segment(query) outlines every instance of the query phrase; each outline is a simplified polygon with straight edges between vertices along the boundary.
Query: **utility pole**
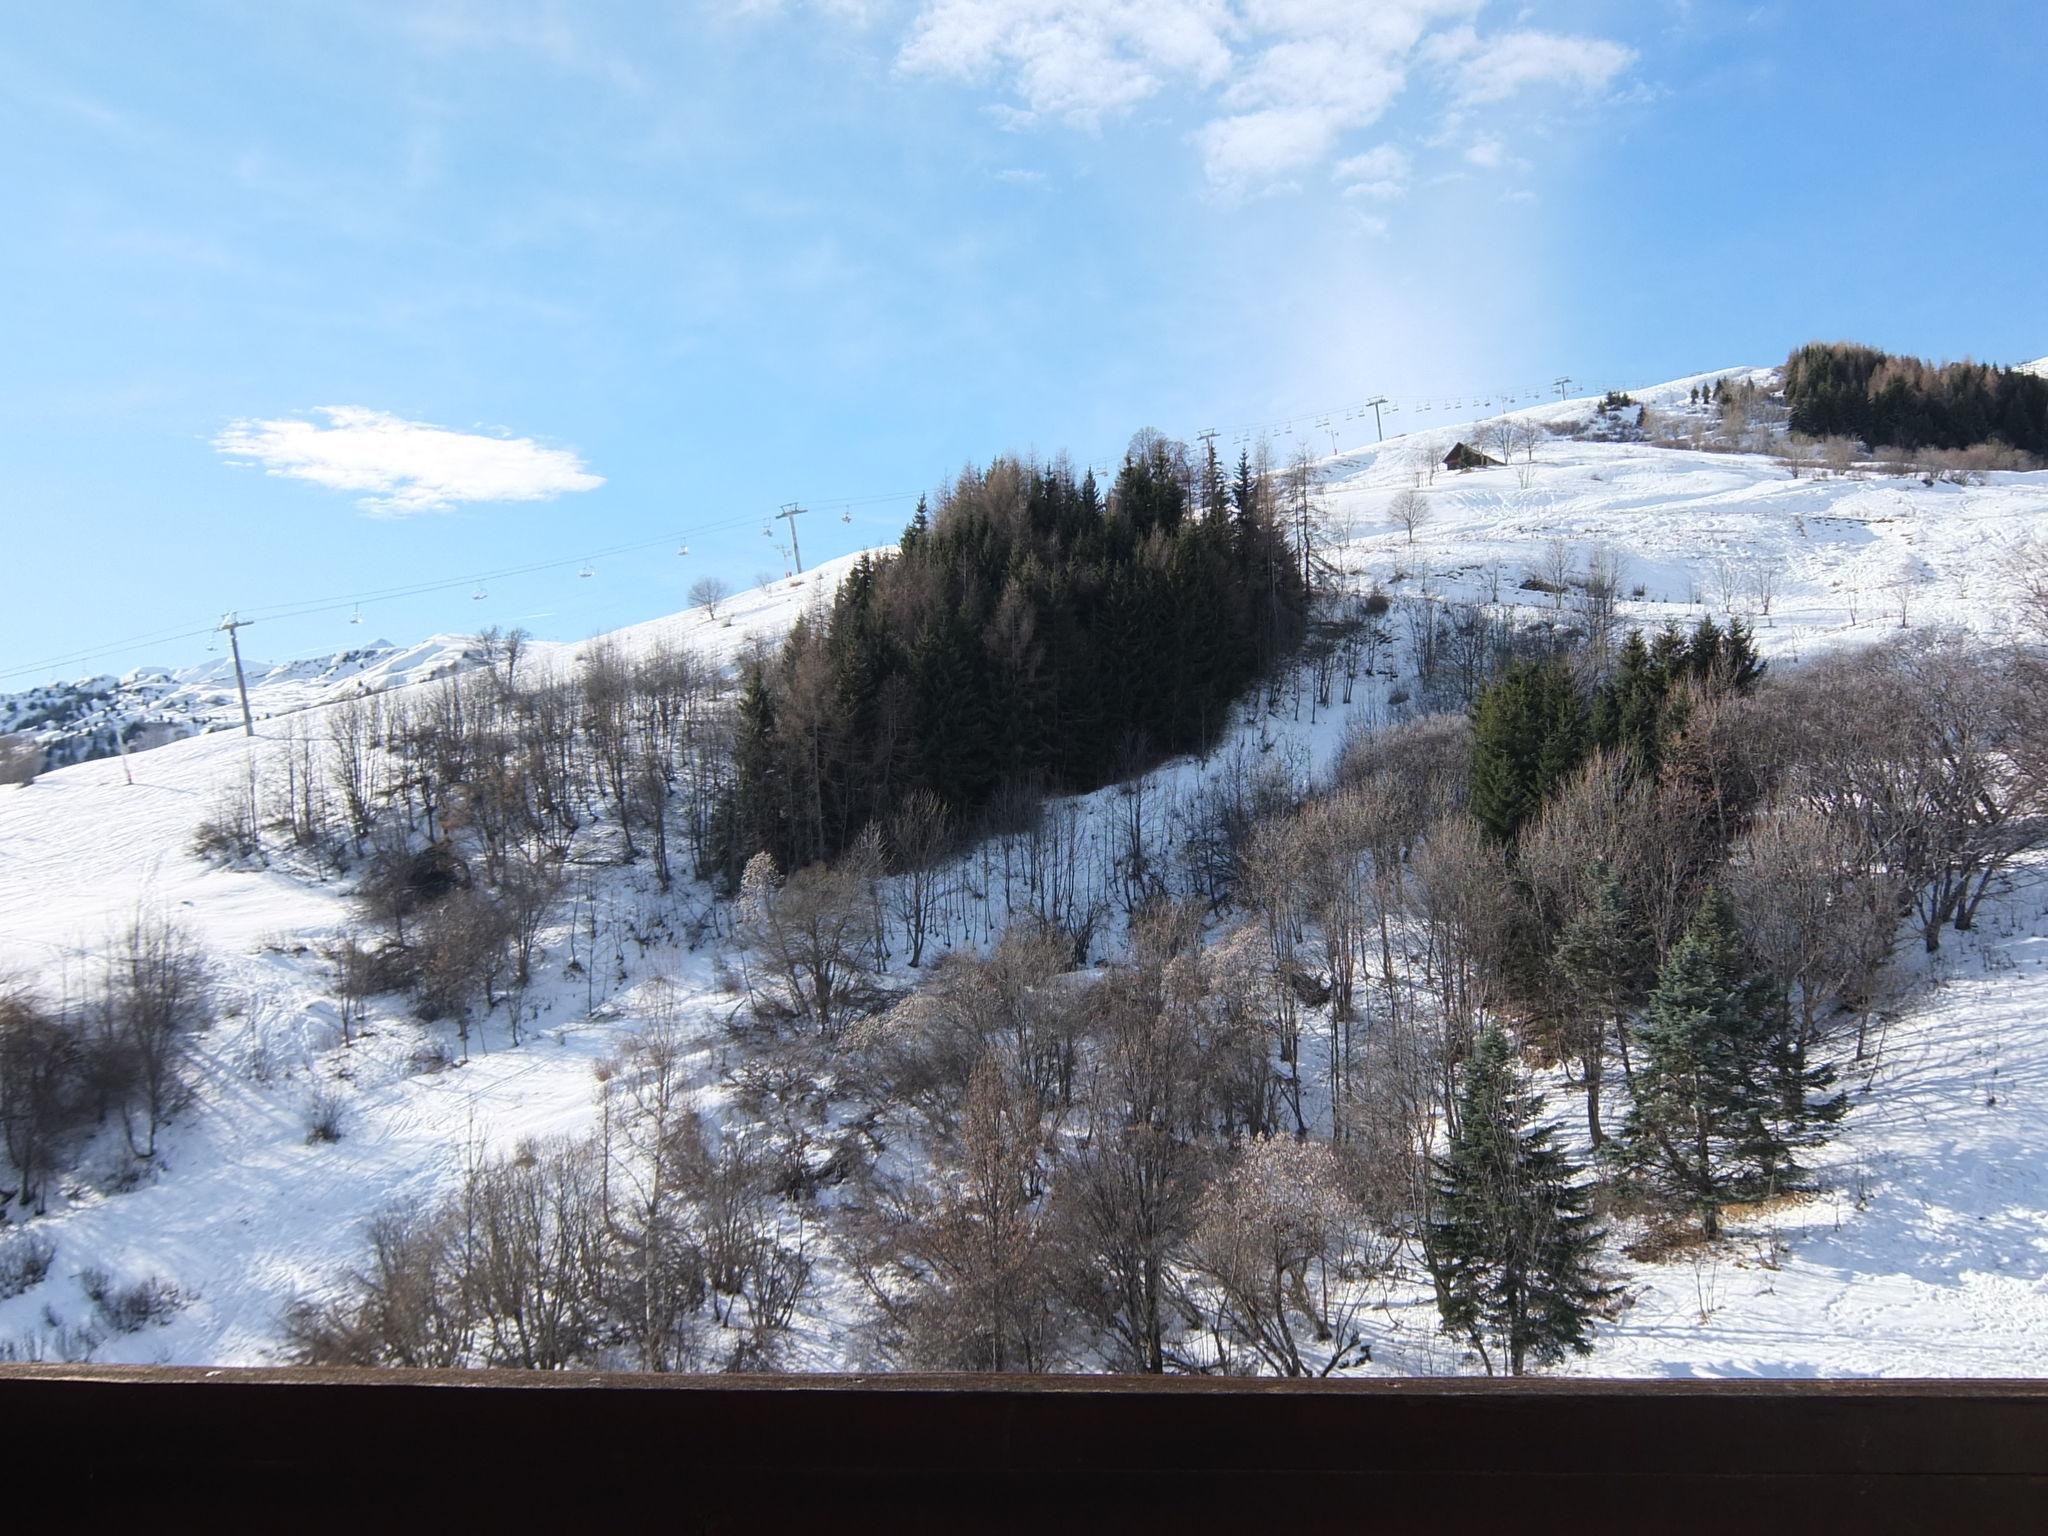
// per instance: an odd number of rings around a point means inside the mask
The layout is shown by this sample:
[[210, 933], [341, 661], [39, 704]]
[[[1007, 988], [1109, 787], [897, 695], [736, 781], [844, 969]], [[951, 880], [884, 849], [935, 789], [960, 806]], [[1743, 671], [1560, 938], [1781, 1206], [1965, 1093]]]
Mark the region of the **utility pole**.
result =
[[239, 651], [237, 631], [249, 621], [240, 621], [231, 613], [224, 617], [218, 627], [229, 635], [246, 737], [253, 738], [253, 722], [247, 695], [246, 683]]
[[[1203, 493], [1205, 503], [1211, 502], [1212, 497], [1222, 498], [1222, 473], [1216, 456], [1214, 444], [1218, 434], [1212, 427], [1196, 434], [1197, 439], [1203, 446]], [[1204, 516], [1212, 517], [1220, 515], [1221, 505], [1204, 505]]]
[[1376, 435], [1379, 441], [1384, 442], [1384, 436], [1381, 421], [1380, 408], [1387, 403], [1387, 398], [1381, 394], [1365, 403], [1374, 409], [1375, 417]]
[[1557, 389], [1560, 400], [1565, 400], [1568, 388], [1575, 382], [1568, 376], [1560, 376], [1553, 381], [1553, 386]]
[[776, 515], [788, 521], [791, 537], [793, 558], [797, 574], [801, 575], [803, 571], [797, 537], [796, 517], [807, 511], [798, 504], [793, 502], [788, 504], [784, 504]]

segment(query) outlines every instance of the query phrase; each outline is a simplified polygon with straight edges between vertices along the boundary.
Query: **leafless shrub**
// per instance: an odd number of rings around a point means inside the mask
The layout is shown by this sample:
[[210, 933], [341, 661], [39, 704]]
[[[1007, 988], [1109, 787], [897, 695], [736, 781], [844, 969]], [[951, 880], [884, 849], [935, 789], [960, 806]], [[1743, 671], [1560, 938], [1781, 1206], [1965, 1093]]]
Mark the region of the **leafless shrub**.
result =
[[39, 743], [23, 734], [0, 735], [0, 785], [30, 785], [42, 768], [44, 757], [43, 750]]
[[1039, 1104], [990, 1057], [976, 1065], [961, 1110], [960, 1150], [942, 1178], [930, 1184], [905, 1184], [880, 1190], [869, 1239], [858, 1261], [907, 1358], [928, 1368], [994, 1372], [1046, 1370], [1056, 1362], [1060, 1301], [1052, 1226], [1041, 1200], [1043, 1153]]
[[341, 1140], [343, 1132], [343, 1102], [341, 1096], [331, 1088], [324, 1086], [315, 1090], [308, 1101], [305, 1113], [305, 1139], [308, 1144], [331, 1144]]
[[0, 1238], [0, 1302], [18, 1296], [41, 1283], [54, 1261], [55, 1245], [40, 1233], [24, 1231]]
[[107, 1326], [116, 1334], [132, 1334], [147, 1326], [164, 1324], [188, 1303], [188, 1298], [174, 1285], [158, 1276], [151, 1276], [126, 1284], [114, 1282], [104, 1270], [96, 1267], [83, 1270], [78, 1274], [81, 1288]]
[[2037, 640], [2048, 641], [2048, 541], [2030, 538], [2013, 545], [2005, 554], [2001, 562], [2003, 575], [2016, 603], [2022, 623]]
[[259, 860], [262, 854], [261, 821], [253, 765], [241, 779], [219, 786], [212, 811], [194, 827], [190, 847], [195, 856], [212, 861], [234, 864]]

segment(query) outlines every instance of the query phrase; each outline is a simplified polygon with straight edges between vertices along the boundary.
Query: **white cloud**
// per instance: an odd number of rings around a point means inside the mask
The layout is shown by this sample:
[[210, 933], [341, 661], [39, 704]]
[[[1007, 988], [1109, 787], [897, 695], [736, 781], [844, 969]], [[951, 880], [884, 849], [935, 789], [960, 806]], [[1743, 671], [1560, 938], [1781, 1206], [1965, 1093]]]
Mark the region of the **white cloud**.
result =
[[1343, 195], [1348, 198], [1382, 201], [1398, 200], [1406, 195], [1412, 173], [1412, 163], [1407, 153], [1392, 144], [1383, 144], [1363, 153], [1340, 160], [1333, 168], [1333, 178], [1343, 184]]
[[1636, 59], [1632, 49], [1600, 38], [1520, 31], [1503, 34], [1475, 47], [1449, 66], [1455, 78], [1455, 95], [1466, 103], [1500, 102], [1529, 86], [1554, 85], [1590, 92], [1604, 87]]
[[1001, 71], [1032, 114], [1058, 116], [1077, 126], [1094, 127], [1106, 115], [1124, 111], [1157, 92], [1169, 77], [1213, 85], [1228, 69], [1232, 54], [1222, 38], [1232, 19], [1224, 0], [932, 0], [919, 12], [897, 58], [902, 70], [979, 81]]
[[1498, 139], [1483, 138], [1470, 145], [1465, 152], [1464, 159], [1470, 164], [1483, 169], [1498, 169], [1503, 162], [1504, 156], [1503, 146]]
[[257, 465], [271, 475], [307, 481], [334, 490], [358, 493], [359, 504], [373, 515], [394, 518], [448, 510], [459, 504], [550, 500], [567, 493], [591, 490], [605, 483], [572, 451], [544, 446], [531, 439], [458, 431], [359, 406], [333, 406], [314, 411], [327, 425], [296, 418], [236, 420], [215, 437], [213, 446], [232, 461]]
[[1337, 130], [1326, 115], [1310, 108], [1272, 108], [1216, 119], [1204, 125], [1196, 135], [1211, 182], [1238, 190], [1254, 183], [1268, 182], [1322, 160], [1331, 150]]
[[[1522, 29], [1484, 38], [1472, 25], [1485, 0], [922, 0], [896, 57], [902, 72], [997, 86], [1013, 99], [994, 108], [1008, 126], [1023, 128], [1053, 118], [1091, 131], [1173, 88], [1190, 93], [1204, 120], [1191, 134], [1211, 186], [1228, 195], [1287, 181], [1343, 152], [1346, 138], [1378, 122], [1408, 87], [1411, 70], [1423, 69], [1442, 102], [1464, 107], [1503, 101], [1528, 86], [1557, 85], [1592, 90], [1607, 85], [1634, 60], [1631, 50], [1603, 39]], [[1340, 175], [1356, 197], [1397, 198], [1408, 180], [1402, 175]]]
[[1042, 186], [1046, 181], [1046, 175], [1042, 170], [1023, 168], [1006, 168], [994, 172], [995, 180], [1007, 184], [1027, 186]]

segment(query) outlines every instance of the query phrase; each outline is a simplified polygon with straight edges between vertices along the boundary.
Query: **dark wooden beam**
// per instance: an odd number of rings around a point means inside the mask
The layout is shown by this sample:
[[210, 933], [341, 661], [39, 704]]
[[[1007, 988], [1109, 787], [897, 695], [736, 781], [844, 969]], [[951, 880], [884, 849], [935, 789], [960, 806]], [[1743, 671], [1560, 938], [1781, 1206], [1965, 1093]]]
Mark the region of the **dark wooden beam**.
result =
[[1749, 1532], [2048, 1529], [2048, 1382], [1645, 1382], [1410, 1380], [1328, 1383], [1079, 1377], [651, 1377], [638, 1375], [145, 1369], [0, 1367], [0, 1437], [12, 1486], [88, 1492], [95, 1504], [267, 1524], [355, 1524], [378, 1512], [549, 1520], [645, 1502], [688, 1526], [755, 1531], [828, 1521], [831, 1529], [1218, 1528], [1261, 1531], [1458, 1528]]

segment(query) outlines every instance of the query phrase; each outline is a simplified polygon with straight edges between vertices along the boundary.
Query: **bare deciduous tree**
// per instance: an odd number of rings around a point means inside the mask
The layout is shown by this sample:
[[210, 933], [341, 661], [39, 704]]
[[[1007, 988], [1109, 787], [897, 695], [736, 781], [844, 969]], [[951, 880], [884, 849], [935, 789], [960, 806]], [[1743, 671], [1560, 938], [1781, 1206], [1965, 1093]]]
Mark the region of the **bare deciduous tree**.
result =
[[190, 1099], [185, 1070], [190, 1036], [212, 1021], [211, 979], [200, 949], [185, 931], [161, 915], [137, 914], [110, 953], [97, 1006], [107, 1076], [116, 1093], [127, 1138], [137, 1157], [153, 1157], [160, 1126]]
[[1429, 521], [1431, 514], [1430, 505], [1418, 490], [1411, 488], [1402, 491], [1395, 496], [1389, 506], [1390, 519], [1405, 530], [1408, 544], [1413, 544], [1416, 529]]
[[1369, 1299], [1367, 1284], [1381, 1272], [1393, 1246], [1368, 1223], [1345, 1164], [1333, 1149], [1323, 1143], [1267, 1138], [1248, 1143], [1236, 1163], [1204, 1193], [1191, 1251], [1192, 1268], [1214, 1297], [1214, 1331], [1276, 1374], [1291, 1377], [1326, 1376], [1354, 1355], [1360, 1344], [1354, 1321]]
[[773, 883], [772, 860], [757, 877], [756, 865], [767, 858], [764, 853], [748, 865], [747, 878], [755, 888], [740, 927], [743, 939], [778, 983], [782, 995], [772, 1006], [803, 1019], [824, 1037], [835, 1037], [846, 1024], [859, 991], [852, 983], [861, 969], [859, 954], [872, 929], [869, 872], [850, 858], [835, 866], [813, 865], [798, 871], [779, 886]]
[[716, 621], [718, 608], [731, 594], [730, 584], [721, 577], [707, 574], [693, 582], [687, 594], [692, 605], [703, 608], [709, 617]]
[[1565, 597], [1569, 590], [1574, 570], [1574, 556], [1571, 546], [1562, 538], [1547, 541], [1540, 555], [1534, 574], [1542, 589], [1552, 596], [1554, 606], [1561, 608]]
[[903, 922], [911, 946], [907, 961], [912, 968], [920, 967], [942, 887], [941, 859], [952, 842], [951, 816], [943, 801], [921, 787], [908, 794], [890, 820], [887, 843], [896, 866], [895, 903], [898, 918]]

